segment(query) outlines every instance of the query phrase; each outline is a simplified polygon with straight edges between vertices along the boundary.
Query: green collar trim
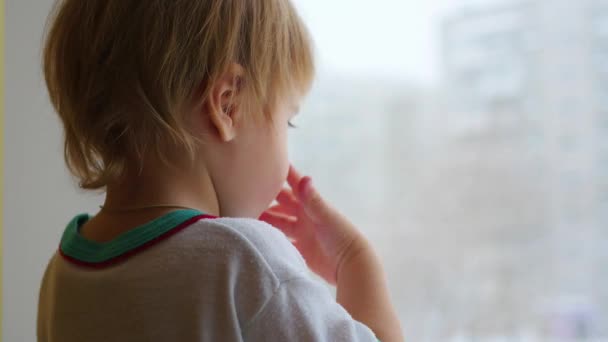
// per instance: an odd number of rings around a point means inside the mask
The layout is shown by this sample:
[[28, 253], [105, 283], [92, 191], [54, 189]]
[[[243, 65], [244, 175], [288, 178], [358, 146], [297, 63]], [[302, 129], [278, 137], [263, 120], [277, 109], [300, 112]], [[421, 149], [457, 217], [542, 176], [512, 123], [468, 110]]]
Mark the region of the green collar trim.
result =
[[105, 264], [112, 262], [121, 257], [126, 257], [152, 244], [177, 232], [202, 218], [213, 218], [213, 216], [205, 215], [201, 212], [196, 210], [177, 210], [164, 215], [142, 225], [123, 233], [110, 241], [102, 243], [86, 239], [79, 233], [80, 227], [90, 219], [90, 215], [85, 213], [76, 216], [68, 224], [62, 236], [59, 251], [63, 256], [76, 263], [85, 264]]

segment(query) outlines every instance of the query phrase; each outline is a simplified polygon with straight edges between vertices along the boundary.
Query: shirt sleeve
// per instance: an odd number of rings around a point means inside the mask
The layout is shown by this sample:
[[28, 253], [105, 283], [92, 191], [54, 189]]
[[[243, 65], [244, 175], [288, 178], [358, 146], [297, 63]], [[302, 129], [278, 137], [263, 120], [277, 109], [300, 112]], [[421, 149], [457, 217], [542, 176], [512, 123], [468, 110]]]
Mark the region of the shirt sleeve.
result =
[[322, 284], [312, 278], [300, 277], [282, 282], [271, 297], [257, 314], [243, 328], [243, 336], [245, 341], [278, 341], [359, 342], [376, 342], [379, 341], [368, 327], [352, 318], [344, 308], [336, 302], [329, 290]]

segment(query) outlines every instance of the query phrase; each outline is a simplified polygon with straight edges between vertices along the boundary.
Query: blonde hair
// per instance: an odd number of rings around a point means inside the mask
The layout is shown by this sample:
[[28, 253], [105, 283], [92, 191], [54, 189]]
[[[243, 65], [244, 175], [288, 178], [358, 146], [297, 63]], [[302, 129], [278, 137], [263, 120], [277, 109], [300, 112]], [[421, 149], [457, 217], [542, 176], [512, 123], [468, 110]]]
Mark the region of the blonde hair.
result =
[[143, 157], [152, 152], [163, 161], [169, 161], [169, 147], [182, 146], [192, 157], [196, 140], [187, 131], [183, 116], [185, 109], [196, 101], [205, 101], [211, 87], [233, 62], [244, 67], [243, 90], [259, 109], [272, 105], [278, 97], [295, 90], [306, 91], [313, 79], [314, 67], [312, 47], [307, 31], [290, 0], [64, 0], [57, 2], [50, 18], [43, 59], [43, 68], [51, 102], [62, 120], [65, 136], [64, 153], [67, 166], [85, 189], [100, 189], [117, 180], [134, 164], [143, 167]]

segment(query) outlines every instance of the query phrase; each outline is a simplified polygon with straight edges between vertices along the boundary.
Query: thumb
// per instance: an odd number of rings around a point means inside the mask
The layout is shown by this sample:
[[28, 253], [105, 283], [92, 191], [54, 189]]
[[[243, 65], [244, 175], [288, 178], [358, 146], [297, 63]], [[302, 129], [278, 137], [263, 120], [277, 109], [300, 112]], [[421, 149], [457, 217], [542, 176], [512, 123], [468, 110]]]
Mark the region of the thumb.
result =
[[318, 223], [325, 221], [330, 217], [331, 210], [326, 202], [312, 184], [312, 179], [307, 176], [301, 179], [298, 188], [297, 195], [307, 215], [314, 221]]

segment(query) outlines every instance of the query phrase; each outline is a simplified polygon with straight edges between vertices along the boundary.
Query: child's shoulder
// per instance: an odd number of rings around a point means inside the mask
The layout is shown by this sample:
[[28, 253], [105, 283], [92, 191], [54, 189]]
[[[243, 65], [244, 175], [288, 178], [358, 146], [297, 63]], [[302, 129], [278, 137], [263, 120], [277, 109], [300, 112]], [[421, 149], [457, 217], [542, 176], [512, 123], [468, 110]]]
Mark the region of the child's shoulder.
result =
[[288, 238], [282, 232], [263, 221], [247, 218], [224, 218], [200, 219], [182, 233], [182, 238], [177, 242], [187, 245], [179, 247], [199, 252], [203, 255], [213, 254], [227, 262], [247, 263], [249, 267], [253, 263], [261, 263], [263, 267], [274, 274], [279, 282], [292, 277], [308, 273], [308, 269], [304, 260]]

